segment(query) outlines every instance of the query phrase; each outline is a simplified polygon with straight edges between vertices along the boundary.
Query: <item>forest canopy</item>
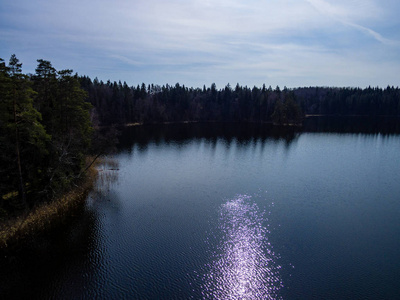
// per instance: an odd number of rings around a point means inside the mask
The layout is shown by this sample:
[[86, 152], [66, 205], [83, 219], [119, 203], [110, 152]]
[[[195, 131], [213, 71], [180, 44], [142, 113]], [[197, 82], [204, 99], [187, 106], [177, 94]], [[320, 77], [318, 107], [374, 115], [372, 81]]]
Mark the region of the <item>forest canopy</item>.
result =
[[207, 88], [189, 88], [177, 83], [173, 86], [167, 84], [163, 86], [142, 84], [135, 87], [128, 86], [126, 82], [102, 82], [96, 78], [92, 81], [89, 77], [83, 76], [79, 78], [82, 88], [88, 92], [89, 97], [88, 101], [93, 105], [95, 118], [104, 125], [110, 124], [147, 123], [212, 121], [227, 122], [248, 122], [285, 124], [290, 123], [299, 123], [305, 115], [360, 116], [391, 116], [400, 117], [400, 89], [388, 86], [384, 89], [379, 87], [355, 88], [320, 87], [305, 87], [289, 89], [285, 87], [281, 90], [279, 86], [275, 87], [251, 87], [237, 85], [233, 88], [228, 84], [223, 88], [218, 90], [215, 84]]
[[52, 199], [56, 194], [61, 193], [67, 189], [80, 177], [84, 164], [85, 156], [90, 146], [92, 134], [92, 128], [89, 111], [92, 107], [86, 100], [88, 95], [80, 86], [78, 77], [72, 74], [72, 70], [56, 71], [49, 61], [39, 60], [35, 75], [23, 75], [21, 69], [22, 65], [16, 57], [12, 55], [7, 66], [2, 58], [0, 62], [0, 172], [0, 210], [7, 211], [26, 210], [33, 207], [36, 202]]

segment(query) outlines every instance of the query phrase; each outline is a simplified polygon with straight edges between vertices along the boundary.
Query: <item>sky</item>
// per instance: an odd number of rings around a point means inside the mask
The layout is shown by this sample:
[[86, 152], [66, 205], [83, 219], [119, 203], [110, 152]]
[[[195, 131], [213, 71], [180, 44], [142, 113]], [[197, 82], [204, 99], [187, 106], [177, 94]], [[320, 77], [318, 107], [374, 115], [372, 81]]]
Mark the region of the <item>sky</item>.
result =
[[163, 85], [180, 83], [192, 87], [210, 86], [214, 82], [220, 88], [238, 83], [249, 87], [267, 85], [292, 88], [305, 86], [372, 87], [400, 86], [400, 1], [396, 0], [171, 0], [17, 0], [0, 0], [0, 57], [7, 62], [13, 53], [23, 64], [23, 73], [34, 73], [38, 59], [48, 59], [57, 70], [72, 69], [79, 74], [105, 81], [126, 81], [128, 85], [135, 86], [142, 83]]

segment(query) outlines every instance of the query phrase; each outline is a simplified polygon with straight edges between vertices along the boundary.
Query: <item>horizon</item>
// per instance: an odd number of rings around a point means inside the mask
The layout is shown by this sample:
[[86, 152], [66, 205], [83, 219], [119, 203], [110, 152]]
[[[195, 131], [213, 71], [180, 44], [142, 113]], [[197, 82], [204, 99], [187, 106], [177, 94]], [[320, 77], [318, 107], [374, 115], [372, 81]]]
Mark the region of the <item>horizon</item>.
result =
[[233, 88], [237, 84], [250, 87], [275, 86], [292, 88], [311, 87], [342, 87], [357, 88], [399, 86], [400, 54], [400, 22], [396, 15], [400, 8], [400, 3], [393, 0], [341, 1], [323, 0], [252, 1], [226, 0], [207, 1], [191, 0], [187, 1], [173, 0], [167, 3], [159, 0], [116, 1], [112, 3], [101, 1], [87, 1], [83, 3], [76, 0], [67, 2], [53, 1], [4, 0], [0, 5], [0, 57], [7, 61], [14, 52], [23, 65], [23, 72], [34, 74], [38, 58], [50, 61], [56, 70], [73, 69], [74, 73], [104, 82], [125, 82], [130, 86], [141, 84], [168, 85], [173, 86], [177, 83], [194, 88], [208, 87], [214, 82], [219, 90], [229, 84]]

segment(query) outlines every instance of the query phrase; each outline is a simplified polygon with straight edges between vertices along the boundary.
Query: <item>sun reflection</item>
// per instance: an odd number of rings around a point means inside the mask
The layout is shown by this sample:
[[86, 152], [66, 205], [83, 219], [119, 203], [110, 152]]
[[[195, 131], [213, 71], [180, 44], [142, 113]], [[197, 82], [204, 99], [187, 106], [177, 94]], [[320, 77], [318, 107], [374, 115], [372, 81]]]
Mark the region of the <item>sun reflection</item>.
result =
[[205, 276], [203, 291], [203, 299], [280, 299], [279, 292], [283, 285], [279, 275], [280, 266], [276, 265], [276, 257], [268, 240], [269, 231], [263, 225], [264, 221], [264, 212], [260, 212], [258, 206], [251, 202], [251, 196], [239, 195], [234, 199], [230, 200], [223, 204], [220, 210], [219, 230], [222, 232], [222, 240], [213, 255], [213, 261], [208, 267], [209, 271]]

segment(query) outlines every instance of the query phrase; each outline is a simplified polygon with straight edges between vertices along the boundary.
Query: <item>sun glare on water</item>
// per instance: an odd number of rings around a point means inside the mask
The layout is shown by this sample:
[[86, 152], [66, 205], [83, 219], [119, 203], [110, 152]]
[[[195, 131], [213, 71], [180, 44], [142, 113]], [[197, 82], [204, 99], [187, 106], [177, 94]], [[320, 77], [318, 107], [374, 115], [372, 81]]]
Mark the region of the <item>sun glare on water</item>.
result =
[[264, 217], [265, 213], [259, 210], [258, 206], [252, 201], [251, 196], [243, 195], [238, 195], [237, 197], [224, 203], [220, 209], [219, 228], [222, 238], [217, 248], [213, 253], [213, 261], [206, 267], [209, 271], [204, 277], [203, 295], [204, 299], [281, 299], [279, 292], [283, 285], [279, 273], [280, 266], [276, 262], [277, 257], [272, 250], [272, 246], [268, 240], [269, 231], [265, 226], [266, 220]]

